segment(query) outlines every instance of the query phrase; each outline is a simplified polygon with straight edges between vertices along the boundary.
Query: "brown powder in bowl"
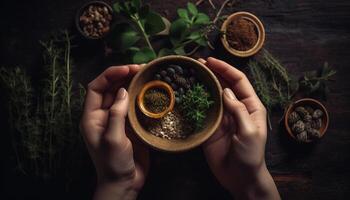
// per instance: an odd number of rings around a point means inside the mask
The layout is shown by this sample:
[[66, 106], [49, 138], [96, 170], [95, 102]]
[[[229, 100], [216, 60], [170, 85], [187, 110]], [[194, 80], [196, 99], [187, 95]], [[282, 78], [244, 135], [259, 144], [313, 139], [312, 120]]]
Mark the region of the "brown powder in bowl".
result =
[[166, 91], [164, 89], [160, 89], [156, 88], [158, 89], [150, 89], [146, 91], [144, 98], [144, 102], [145, 108], [149, 111], [153, 113], [160, 113], [165, 110], [166, 110], [170, 103], [170, 98]]
[[226, 31], [226, 38], [229, 45], [233, 48], [240, 51], [246, 51], [254, 47], [254, 46], [257, 42], [258, 38], [258, 36], [255, 25], [250, 21], [241, 17], [234, 19], [228, 24]]

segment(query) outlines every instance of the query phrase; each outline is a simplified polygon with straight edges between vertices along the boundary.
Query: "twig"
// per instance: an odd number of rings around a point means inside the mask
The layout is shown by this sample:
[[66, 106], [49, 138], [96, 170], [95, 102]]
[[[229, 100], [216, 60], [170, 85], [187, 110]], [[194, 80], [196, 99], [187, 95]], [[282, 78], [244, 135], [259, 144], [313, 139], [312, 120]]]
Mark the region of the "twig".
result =
[[[216, 8], [215, 4], [211, 1], [213, 0], [208, 0], [209, 3], [213, 9], [217, 9]], [[205, 1], [203, 0], [199, 0], [194, 4], [197, 6], [203, 3]]]
[[189, 56], [195, 53], [200, 47], [200, 45], [197, 45], [194, 49], [193, 47], [193, 51], [192, 49], [189, 53], [186, 53], [187, 56]]
[[216, 15], [216, 16], [213, 21], [214, 24], [217, 22], [224, 8], [231, 0], [226, 0], [221, 6]]

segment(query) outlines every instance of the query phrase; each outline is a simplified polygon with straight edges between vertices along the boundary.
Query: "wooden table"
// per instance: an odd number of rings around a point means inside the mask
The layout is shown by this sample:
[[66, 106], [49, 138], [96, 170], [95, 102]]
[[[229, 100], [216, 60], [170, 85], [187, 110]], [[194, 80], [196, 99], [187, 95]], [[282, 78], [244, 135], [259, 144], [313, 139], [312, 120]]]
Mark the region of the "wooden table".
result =
[[[273, 130], [269, 132], [266, 147], [266, 159], [268, 167], [274, 178], [283, 199], [346, 199], [350, 194], [350, 123], [350, 81], [349, 77], [350, 58], [350, 2], [344, 0], [328, 1], [316, 0], [294, 1], [283, 0], [279, 1], [269, 0], [263, 1], [250, 0], [242, 1], [232, 8], [227, 8], [224, 14], [236, 11], [248, 11], [256, 14], [264, 23], [267, 35], [265, 47], [286, 66], [289, 72], [296, 76], [300, 76], [302, 72], [318, 68], [326, 61], [338, 71], [335, 77], [336, 82], [330, 84], [331, 92], [327, 101], [323, 101], [328, 109], [330, 116], [330, 126], [324, 138], [316, 144], [306, 145], [296, 145], [286, 136], [278, 121], [283, 113], [275, 112], [272, 116]], [[0, 22], [1, 26], [1, 56], [0, 63], [5, 66], [24, 65], [34, 78], [38, 76], [37, 72], [41, 58], [38, 40], [47, 37], [48, 32], [64, 28], [73, 29], [73, 18], [77, 9], [85, 0], [73, 1], [66, 0], [54, 1], [44, 1], [34, 0], [25, 2], [13, 1], [1, 2]], [[168, 154], [152, 151], [151, 156], [152, 165], [146, 184], [138, 199], [229, 199], [228, 195], [217, 183], [211, 173], [200, 149], [180, 154]], [[34, 198], [39, 199], [77, 199], [88, 198], [93, 191], [94, 172], [91, 164], [86, 167], [90, 173], [78, 180], [73, 181], [69, 191], [54, 181], [43, 181], [16, 173], [14, 169], [8, 135], [4, 133], [1, 142], [3, 149], [1, 158], [2, 168], [2, 185], [6, 184], [0, 191], [8, 199]], [[111, 64], [118, 64], [118, 58], [106, 59], [101, 46], [84, 49], [78, 46], [75, 52], [75, 59], [77, 63], [76, 79], [86, 84]], [[216, 38], [215, 43], [216, 51], [202, 50], [194, 57], [216, 56], [245, 71], [247, 59], [233, 58], [224, 51]], [[186, 0], [161, 0], [163, 1], [149, 0], [154, 9], [171, 19], [175, 18], [175, 8], [186, 6]], [[205, 0], [200, 9], [214, 16], [215, 12]], [[3, 105], [0, 110], [2, 127], [7, 127], [5, 110]], [[224, 0], [219, 0], [214, 2], [218, 6]]]

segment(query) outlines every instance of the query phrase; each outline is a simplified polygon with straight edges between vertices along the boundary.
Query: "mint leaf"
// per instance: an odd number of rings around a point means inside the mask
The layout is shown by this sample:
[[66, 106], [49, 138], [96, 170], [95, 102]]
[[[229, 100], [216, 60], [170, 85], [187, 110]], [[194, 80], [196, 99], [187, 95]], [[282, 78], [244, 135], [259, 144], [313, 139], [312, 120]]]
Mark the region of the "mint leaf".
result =
[[193, 3], [189, 2], [188, 1], [187, 7], [188, 11], [194, 16], [196, 16], [198, 13], [198, 9], [197, 8]]
[[147, 47], [143, 48], [142, 50], [135, 53], [132, 59], [133, 59], [133, 63], [138, 64], [146, 63], [156, 58], [156, 56], [152, 50]]
[[180, 18], [182, 18], [186, 20], [189, 20], [188, 11], [185, 9], [181, 8], [177, 10], [177, 12]]
[[159, 14], [152, 11], [151, 12], [150, 10], [145, 19], [145, 32], [149, 35], [153, 35], [162, 31], [165, 29], [165, 25], [163, 21], [161, 16]]
[[210, 23], [210, 19], [209, 18], [206, 14], [202, 13], [199, 13], [196, 18], [194, 22], [194, 24], [199, 25], [206, 25]]

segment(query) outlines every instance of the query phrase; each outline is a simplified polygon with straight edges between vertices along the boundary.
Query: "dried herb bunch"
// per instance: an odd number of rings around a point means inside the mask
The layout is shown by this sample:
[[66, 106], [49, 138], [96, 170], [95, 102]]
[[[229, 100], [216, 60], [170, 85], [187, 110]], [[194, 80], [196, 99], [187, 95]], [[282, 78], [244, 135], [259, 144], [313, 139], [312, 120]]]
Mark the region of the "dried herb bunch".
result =
[[24, 173], [35, 175], [47, 178], [57, 175], [71, 172], [73, 165], [77, 165], [77, 162], [82, 154], [82, 143], [78, 129], [78, 121], [80, 116], [85, 90], [81, 85], [73, 85], [72, 72], [74, 65], [71, 56], [71, 38], [67, 31], [63, 31], [47, 42], [40, 42], [44, 49], [45, 73], [46, 77], [41, 82], [45, 87], [34, 89], [29, 77], [23, 68], [17, 67], [13, 69], [7, 68], [1, 68], [0, 73], [0, 80], [8, 93], [8, 107], [9, 111], [12, 141], [19, 169]]
[[336, 74], [336, 72], [331, 66], [330, 67], [326, 61], [323, 66], [320, 70], [317, 70], [306, 72], [300, 81], [300, 89], [306, 93], [308, 95], [315, 95], [319, 94], [325, 97], [329, 91], [328, 85], [328, 82], [333, 81], [332, 77]]
[[266, 50], [263, 50], [261, 57], [260, 57], [255, 60], [251, 60], [248, 64], [253, 83], [258, 94], [264, 105], [270, 110], [274, 108], [284, 108], [290, 101], [295, 91], [293, 88], [293, 80], [290, 75], [284, 66]]
[[207, 112], [210, 107], [214, 102], [212, 101], [209, 93], [202, 84], [197, 83], [196, 85], [195, 85], [191, 88], [182, 96], [182, 100], [180, 104], [182, 110], [186, 119], [194, 123], [195, 127], [197, 130], [203, 127], [203, 124], [207, 114]]

